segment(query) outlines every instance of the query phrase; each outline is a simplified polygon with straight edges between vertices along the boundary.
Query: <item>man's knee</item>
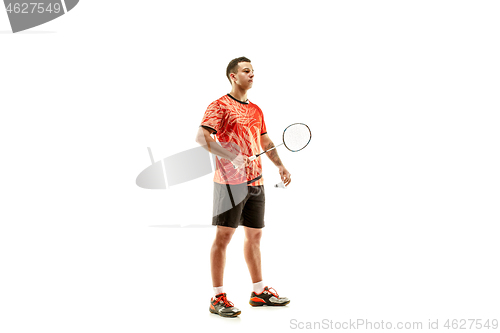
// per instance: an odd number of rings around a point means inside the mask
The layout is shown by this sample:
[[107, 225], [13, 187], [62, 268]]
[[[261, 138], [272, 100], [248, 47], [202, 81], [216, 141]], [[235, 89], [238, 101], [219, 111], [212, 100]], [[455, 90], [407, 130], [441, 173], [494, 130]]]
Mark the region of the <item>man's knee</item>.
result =
[[256, 244], [259, 244], [262, 236], [262, 229], [250, 228], [246, 228], [245, 236], [245, 240], [248, 242]]
[[234, 228], [226, 227], [218, 227], [215, 241], [216, 245], [220, 246], [224, 246], [224, 247], [228, 245], [235, 231], [235, 229]]

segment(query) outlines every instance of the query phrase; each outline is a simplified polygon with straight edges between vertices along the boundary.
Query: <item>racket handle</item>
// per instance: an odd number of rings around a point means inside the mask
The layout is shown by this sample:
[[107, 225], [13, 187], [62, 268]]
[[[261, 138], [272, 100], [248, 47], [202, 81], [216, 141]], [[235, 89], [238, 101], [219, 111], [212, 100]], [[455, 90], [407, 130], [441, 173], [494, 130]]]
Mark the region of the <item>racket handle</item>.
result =
[[253, 161], [254, 160], [261, 155], [266, 153], [277, 148], [278, 147], [284, 144], [285, 143], [282, 143], [277, 146], [275, 146], [267, 150], [256, 155], [250, 157], [249, 160], [249, 161]]

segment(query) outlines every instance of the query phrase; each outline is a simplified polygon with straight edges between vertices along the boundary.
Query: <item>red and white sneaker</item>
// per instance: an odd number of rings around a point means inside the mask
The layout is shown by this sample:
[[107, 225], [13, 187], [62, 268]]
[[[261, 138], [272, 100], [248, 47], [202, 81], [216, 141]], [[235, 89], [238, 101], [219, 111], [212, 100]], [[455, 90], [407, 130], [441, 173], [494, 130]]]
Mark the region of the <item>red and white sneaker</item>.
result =
[[233, 303], [227, 300], [226, 293], [222, 293], [213, 297], [211, 300], [209, 309], [211, 313], [217, 314], [223, 317], [234, 317], [238, 316], [241, 312], [238, 308], [234, 307]]
[[259, 294], [252, 292], [249, 304], [253, 306], [284, 306], [290, 303], [289, 299], [285, 297], [280, 297], [274, 288], [270, 288], [266, 286], [263, 291]]

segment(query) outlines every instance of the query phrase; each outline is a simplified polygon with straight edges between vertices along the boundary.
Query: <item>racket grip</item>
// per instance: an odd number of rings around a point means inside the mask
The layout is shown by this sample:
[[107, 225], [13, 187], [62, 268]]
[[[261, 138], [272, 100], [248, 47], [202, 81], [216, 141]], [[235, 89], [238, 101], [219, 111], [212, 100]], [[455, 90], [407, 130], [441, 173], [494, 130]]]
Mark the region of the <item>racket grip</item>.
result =
[[256, 159], [258, 157], [254, 155], [250, 157], [249, 156], [249, 161], [252, 161]]

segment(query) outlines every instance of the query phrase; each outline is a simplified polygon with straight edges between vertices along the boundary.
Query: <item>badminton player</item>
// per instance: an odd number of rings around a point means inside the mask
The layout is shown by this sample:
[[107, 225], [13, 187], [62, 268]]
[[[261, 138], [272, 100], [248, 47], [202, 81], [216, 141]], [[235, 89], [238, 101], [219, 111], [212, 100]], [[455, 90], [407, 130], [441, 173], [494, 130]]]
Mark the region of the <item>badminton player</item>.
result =
[[[227, 247], [237, 227], [242, 224], [245, 233], [244, 248], [244, 255], [250, 274], [253, 285], [249, 303], [253, 306], [284, 306], [290, 302], [288, 298], [279, 296], [276, 290], [265, 285], [262, 277], [260, 243], [264, 223], [265, 195], [263, 183], [261, 157], [249, 162], [248, 158], [274, 146], [267, 133], [262, 110], [247, 99], [247, 91], [253, 87], [254, 72], [250, 59], [242, 57], [232, 60], [227, 66], [226, 75], [232, 86], [231, 92], [211, 103], [204, 114], [196, 141], [218, 157], [216, 161], [217, 166], [214, 178], [214, 211], [212, 224], [217, 226], [215, 237], [210, 254], [210, 259], [213, 288], [213, 296], [210, 303], [210, 312], [226, 317], [234, 317], [242, 313], [227, 297], [223, 285], [223, 278]], [[290, 185], [290, 174], [283, 164], [278, 155], [277, 149], [265, 153], [276, 166], [284, 185]], [[215, 135], [218, 145], [211, 135]], [[220, 207], [230, 207], [225, 210]]]

